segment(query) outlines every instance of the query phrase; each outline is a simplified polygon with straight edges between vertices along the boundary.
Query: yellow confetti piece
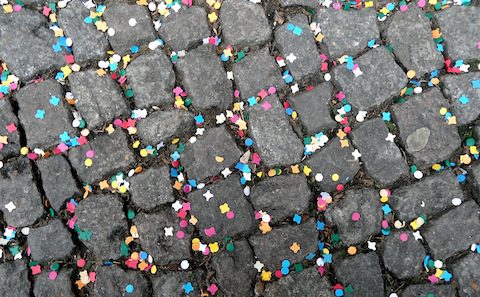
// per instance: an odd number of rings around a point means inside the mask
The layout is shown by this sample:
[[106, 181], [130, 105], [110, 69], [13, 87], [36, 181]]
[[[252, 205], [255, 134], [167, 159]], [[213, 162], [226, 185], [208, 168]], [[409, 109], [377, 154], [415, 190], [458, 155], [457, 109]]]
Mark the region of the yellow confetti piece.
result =
[[437, 85], [441, 82], [440, 81], [438, 78], [432, 78], [431, 81], [432, 84]]
[[132, 148], [136, 149], [137, 148], [139, 147], [140, 143], [140, 141], [136, 140], [138, 141], [136, 141], [132, 144]]
[[364, 3], [365, 7], [366, 8], [373, 7], [374, 6], [374, 2], [372, 1], [368, 1]]
[[334, 181], [335, 182], [339, 180], [340, 177], [339, 176], [337, 173], [333, 173], [335, 174], [332, 174], [331, 178], [333, 182]]
[[228, 203], [225, 203], [219, 206], [219, 208], [221, 213], [224, 214], [230, 211], [230, 209]]
[[356, 254], [357, 252], [357, 248], [354, 246], [349, 246], [347, 250], [347, 253], [352, 256]]
[[263, 176], [263, 172], [258, 172], [257, 175], [258, 177], [262, 177]]
[[214, 242], [214, 243], [209, 244], [210, 252], [215, 253], [219, 251], [219, 246], [218, 242]]
[[407, 77], [410, 79], [414, 78], [416, 76], [416, 72], [413, 70], [408, 70], [407, 73]]
[[385, 203], [387, 203], [389, 199], [388, 198], [387, 196], [383, 196], [380, 198], [380, 202]]
[[108, 27], [105, 21], [97, 21], [96, 23], [95, 21], [95, 25], [97, 29], [98, 30], [104, 32], [106, 32], [108, 28]]
[[448, 110], [446, 109], [448, 108], [442, 107], [439, 112], [442, 116], [446, 114]]
[[59, 29], [54, 30], [54, 33], [55, 37], [62, 37], [64, 36], [64, 32], [63, 30], [59, 28]]
[[303, 173], [307, 176], [309, 176], [312, 171], [308, 166], [303, 166]]
[[240, 119], [236, 122], [236, 123], [239, 129], [242, 130], [246, 130], [247, 128], [247, 124], [244, 120]]
[[138, 238], [139, 236], [138, 231], [136, 226], [131, 226], [130, 230], [130, 234], [131, 234], [133, 238]]
[[100, 182], [99, 185], [101, 190], [107, 189], [109, 188], [109, 184], [108, 184], [107, 180], [104, 180]]
[[470, 156], [466, 154], [465, 155], [461, 155], [460, 157], [460, 161], [462, 164], [466, 164], [466, 165], [470, 164], [472, 160]]
[[136, 3], [138, 5], [145, 6], [149, 5], [148, 4], [147, 0], [137, 0]]
[[268, 172], [268, 176], [272, 177], [276, 175], [276, 171], [274, 169], [270, 169]]
[[294, 165], [291, 165], [291, 169], [292, 173], [296, 174], [300, 173], [299, 166], [298, 164]]
[[448, 125], [456, 125], [457, 123], [456, 116], [452, 116], [450, 117], [449, 117], [447, 121]]
[[213, 6], [214, 5], [216, 1], [214, 0], [206, 0], [206, 2], [209, 6]]
[[5, 5], [3, 5], [4, 14], [5, 13], [13, 13], [13, 6], [9, 4]]
[[263, 270], [262, 269], [261, 276], [261, 280], [265, 282], [267, 282], [271, 280], [272, 274], [273, 273]]
[[175, 144], [179, 143], [180, 139], [181, 138], [176, 138], [172, 139], [172, 142], [170, 143]]
[[150, 270], [150, 271], [152, 274], [156, 274], [157, 270], [157, 269], [156, 265], [153, 265]]
[[30, 150], [26, 147], [22, 147], [20, 150], [21, 155], [27, 155], [29, 151]]
[[296, 119], [298, 115], [296, 111], [293, 111], [291, 117], [294, 119]]
[[192, 215], [189, 221], [191, 223], [189, 224], [196, 225], [198, 223], [198, 219], [194, 216]]
[[342, 148], [349, 147], [349, 143], [348, 139], [344, 139], [340, 140], [341, 149]]
[[6, 145], [7, 143], [8, 145], [8, 136], [0, 136], [0, 144]]
[[118, 181], [112, 181], [111, 185], [112, 187], [112, 188], [116, 189], [118, 186]]
[[235, 102], [233, 106], [233, 111], [239, 111], [243, 110], [243, 103], [241, 102]]
[[67, 65], [68, 66], [61, 67], [61, 71], [62, 71], [64, 75], [64, 79], [65, 78], [71, 74], [72, 72], [71, 68]]
[[221, 8], [221, 3], [220, 2], [216, 2], [213, 6], [215, 10], [216, 9], [217, 10]]
[[215, 156], [215, 161], [219, 163], [222, 163], [224, 160], [224, 158], [220, 156]]
[[294, 253], [297, 254], [300, 250], [301, 249], [300, 246], [297, 242], [295, 242], [290, 246], [290, 250]]
[[436, 171], [440, 170], [441, 169], [441, 165], [439, 164], [434, 164], [433, 166], [432, 164], [432, 169]]
[[383, 7], [380, 11], [381, 13], [385, 15], [389, 14], [390, 11], [385, 7]]
[[130, 257], [131, 257], [132, 260], [137, 260], [139, 258], [139, 254], [137, 252], [133, 252]]
[[476, 146], [471, 146], [470, 149], [470, 153], [473, 154], [479, 154], [479, 153]]
[[105, 76], [106, 72], [104, 69], [98, 69], [96, 72], [98, 76], [102, 77]]
[[218, 16], [215, 12], [211, 12], [213, 13], [208, 14], [209, 21], [212, 23], [214, 23], [216, 20], [217, 22]]
[[84, 162], [85, 166], [87, 167], [91, 167], [93, 164], [93, 160], [89, 158], [87, 158]]
[[148, 156], [148, 153], [146, 149], [141, 149], [140, 152], [140, 156], [145, 158], [146, 157]]
[[123, 194], [127, 192], [127, 187], [123, 185], [121, 187], [120, 185], [119, 192]]
[[437, 29], [432, 30], [432, 37], [435, 39], [441, 37], [441, 34], [440, 29], [437, 28]]

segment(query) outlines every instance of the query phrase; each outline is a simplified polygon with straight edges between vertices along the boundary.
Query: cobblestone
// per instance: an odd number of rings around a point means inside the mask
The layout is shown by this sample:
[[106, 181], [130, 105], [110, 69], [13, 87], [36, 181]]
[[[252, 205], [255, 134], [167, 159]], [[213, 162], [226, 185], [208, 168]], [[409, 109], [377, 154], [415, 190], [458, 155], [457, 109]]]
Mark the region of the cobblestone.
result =
[[31, 250], [31, 255], [33, 259], [42, 262], [49, 260], [62, 260], [68, 255], [74, 247], [73, 243], [68, 232], [59, 220], [54, 220], [47, 225], [37, 228], [32, 229], [28, 237], [28, 243]]
[[480, 88], [475, 89], [472, 82], [480, 80], [480, 73], [466, 73], [468, 74], [454, 76], [450, 75], [443, 77], [444, 89], [446, 95], [451, 99], [453, 112], [457, 118], [458, 124], [462, 125], [470, 123], [477, 118], [480, 113], [479, 110], [480, 106], [479, 102], [480, 94]]

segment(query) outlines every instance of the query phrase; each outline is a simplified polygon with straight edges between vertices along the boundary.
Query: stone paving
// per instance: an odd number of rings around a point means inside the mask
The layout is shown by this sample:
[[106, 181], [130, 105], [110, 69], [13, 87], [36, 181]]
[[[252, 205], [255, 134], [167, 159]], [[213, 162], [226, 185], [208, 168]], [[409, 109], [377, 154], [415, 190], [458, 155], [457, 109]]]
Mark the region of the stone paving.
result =
[[243, 297], [253, 296], [480, 297], [480, 155], [476, 141], [480, 136], [480, 0], [435, 1], [225, 0], [0, 0], [0, 197], [0, 297], [196, 296]]

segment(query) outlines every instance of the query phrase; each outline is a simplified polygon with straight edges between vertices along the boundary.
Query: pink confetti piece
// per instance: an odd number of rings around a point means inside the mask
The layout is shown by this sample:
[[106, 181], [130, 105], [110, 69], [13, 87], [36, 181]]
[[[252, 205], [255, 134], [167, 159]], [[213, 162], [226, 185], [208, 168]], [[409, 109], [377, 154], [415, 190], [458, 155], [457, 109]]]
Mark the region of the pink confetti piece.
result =
[[204, 230], [205, 234], [209, 237], [211, 237], [217, 234], [216, 233], [215, 227], [211, 227], [209, 228], [208, 228]]
[[268, 101], [266, 101], [261, 104], [263, 105], [261, 105], [263, 110], [265, 111], [269, 110], [272, 106]]

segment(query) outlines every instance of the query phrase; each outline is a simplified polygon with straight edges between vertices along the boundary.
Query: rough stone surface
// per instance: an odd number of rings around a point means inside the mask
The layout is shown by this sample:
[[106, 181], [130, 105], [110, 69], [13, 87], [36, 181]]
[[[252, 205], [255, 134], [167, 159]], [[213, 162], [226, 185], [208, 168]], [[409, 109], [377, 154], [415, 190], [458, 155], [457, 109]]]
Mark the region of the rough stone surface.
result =
[[96, 29], [94, 25], [85, 23], [84, 19], [90, 15], [89, 11], [83, 4], [81, 0], [74, 0], [69, 2], [66, 8], [60, 10], [58, 17], [59, 26], [63, 29], [66, 36], [72, 39], [73, 45], [72, 47], [76, 63], [82, 63], [94, 60], [100, 60], [106, 55], [109, 45], [106, 35], [100, 31]]
[[208, 24], [207, 14], [203, 8], [197, 6], [193, 6], [189, 8], [183, 8], [178, 11], [173, 13], [162, 20], [162, 24], [158, 32], [164, 41], [175, 51], [184, 50], [200, 42], [205, 38], [211, 36], [211, 33]]
[[362, 153], [361, 158], [369, 175], [373, 177], [380, 185], [388, 185], [399, 179], [401, 175], [408, 173], [408, 166], [400, 150], [395, 143], [385, 139], [389, 132], [384, 122], [380, 117], [366, 122], [357, 129], [352, 132], [354, 146]]
[[[340, 238], [345, 245], [351, 245], [363, 242], [367, 240], [369, 236], [379, 233], [381, 228], [381, 222], [383, 218], [382, 206], [379, 201], [377, 191], [370, 189], [363, 189], [359, 190], [348, 190], [340, 201], [335, 202], [327, 207], [327, 211], [325, 213], [325, 217], [328, 224], [337, 226]], [[356, 221], [352, 220], [352, 213], [360, 213], [360, 220]]]
[[443, 117], [439, 115], [440, 108], [445, 105], [443, 96], [438, 90], [433, 89], [418, 95], [413, 96], [406, 102], [394, 107], [394, 114], [400, 131], [399, 135], [404, 144], [406, 149], [414, 158], [415, 164], [420, 165], [429, 165], [435, 162], [447, 159], [460, 145], [460, 138], [458, 134], [456, 126], [447, 124]]
[[[186, 230], [186, 234], [184, 238], [180, 239], [176, 237], [176, 233], [180, 230], [179, 224], [180, 220], [176, 215], [172, 208], [168, 208], [167, 210], [151, 214], [140, 213], [135, 218], [134, 222], [137, 227], [141, 246], [146, 251], [151, 254], [156, 264], [165, 265], [171, 262], [178, 263], [185, 259], [190, 259], [190, 254], [191, 234], [192, 230]], [[169, 228], [173, 226], [173, 236], [167, 236], [164, 228]]]
[[4, 99], [0, 99], [0, 136], [7, 136], [7, 142], [5, 145], [4, 143], [0, 144], [0, 160], [3, 160], [4, 158], [8, 158], [18, 153], [20, 149], [20, 135], [18, 129], [14, 130], [16, 131], [9, 132], [6, 127], [12, 124], [16, 127], [18, 127], [18, 121], [8, 101]]
[[[0, 14], [0, 40], [2, 40], [2, 45], [0, 48], [0, 60], [7, 63], [10, 70], [24, 82], [47, 70], [53, 68], [59, 68], [65, 65], [65, 61], [61, 53], [55, 53], [52, 47], [57, 42], [53, 33], [46, 24], [46, 20], [43, 15], [38, 12], [22, 8], [21, 12], [8, 14], [4, 13]], [[9, 42], [14, 40], [16, 42]]]
[[195, 282], [195, 278], [203, 278], [203, 271], [194, 270], [193, 273], [189, 271], [157, 273], [154, 277], [151, 277], [153, 292], [153, 297], [164, 297], [181, 296], [185, 295], [183, 285], [189, 282], [193, 285], [194, 291], [190, 294], [198, 294], [201, 290]]
[[465, 297], [480, 296], [480, 281], [478, 277], [478, 268], [480, 264], [480, 254], [468, 254], [453, 265], [453, 272], [455, 281], [459, 283], [459, 297]]
[[[359, 160], [356, 160], [352, 154], [354, 151], [350, 144], [350, 147], [341, 148], [338, 139], [333, 139], [317, 152], [313, 154], [310, 158], [306, 159], [304, 163], [312, 170], [311, 177], [318, 173], [322, 174], [323, 179], [319, 184], [322, 189], [326, 191], [331, 191], [335, 190], [337, 184], [344, 184], [352, 180], [360, 168]], [[333, 174], [339, 174], [339, 179], [336, 183], [331, 178]]]
[[393, 192], [392, 198], [389, 202], [398, 215], [399, 219], [410, 221], [422, 215], [429, 217], [436, 215], [449, 207], [453, 206], [452, 199], [457, 198], [464, 200], [463, 194], [459, 186], [455, 176], [452, 172], [446, 170], [425, 178], [411, 185], [401, 187]]
[[255, 209], [265, 211], [272, 217], [273, 222], [279, 222], [288, 217], [296, 213], [299, 214], [305, 213], [308, 209], [309, 203], [311, 200], [311, 193], [308, 186], [306, 178], [302, 175], [283, 175], [265, 179], [253, 187], [250, 199]]
[[[399, 232], [392, 234], [386, 238], [383, 256], [385, 267], [399, 278], [406, 278], [415, 276], [421, 273], [423, 269], [422, 263], [426, 255], [425, 250], [420, 242], [414, 238], [411, 232]], [[402, 241], [399, 236], [404, 233], [409, 237], [406, 241]]]
[[272, 32], [264, 11], [261, 5], [246, 1], [227, 0], [222, 3], [220, 14], [220, 18], [222, 27], [222, 33], [226, 44], [241, 48], [242, 47], [260, 44], [264, 43], [270, 39]]
[[170, 61], [164, 52], [158, 49], [150, 53], [143, 54], [131, 62], [127, 69], [127, 73], [128, 83], [134, 91], [135, 108], [148, 108], [153, 105], [162, 106], [170, 106], [174, 102], [172, 91], [175, 84], [175, 75]]
[[353, 61], [364, 74], [356, 77], [352, 71], [347, 69], [346, 64], [338, 65], [334, 70], [334, 75], [344, 92], [350, 103], [355, 107], [361, 110], [366, 110], [381, 104], [394, 96], [399, 95], [401, 90], [407, 83], [407, 78], [404, 72], [395, 62], [392, 54], [384, 47], [379, 47], [371, 50]]
[[[122, 169], [127, 169], [134, 163], [134, 156], [128, 146], [127, 140], [123, 132], [118, 129], [111, 134], [105, 134], [99, 135], [93, 140], [79, 148], [73, 149], [69, 151], [69, 158], [73, 167], [75, 168], [77, 173], [82, 180], [90, 183], [113, 174]], [[86, 154], [88, 150], [93, 150], [95, 154], [92, 160], [94, 164], [90, 167], [85, 166], [84, 162], [87, 158]]]
[[[281, 268], [281, 262], [287, 258], [291, 264], [300, 262], [310, 253], [315, 253], [317, 250], [317, 242], [318, 234], [315, 225], [314, 219], [309, 219], [301, 224], [294, 226], [280, 226], [276, 227], [270, 232], [264, 235], [252, 235], [249, 240], [254, 250], [255, 254], [268, 270], [273, 271]], [[300, 250], [295, 254], [290, 248], [295, 241], [300, 246]]]
[[241, 93], [241, 98], [248, 98], [252, 96], [256, 96], [259, 91], [266, 89], [272, 86], [279, 88], [283, 87], [285, 85], [280, 70], [273, 57], [269, 53], [269, 49], [266, 47], [254, 52], [249, 52], [245, 58], [233, 65], [233, 71], [236, 83]]
[[304, 6], [316, 8], [319, 6], [319, 2], [315, 0], [282, 0], [280, 1], [283, 6]]
[[[20, 160], [9, 162], [4, 164], [3, 168], [0, 168], [0, 206], [3, 213], [3, 218], [9, 226], [20, 227], [33, 224], [37, 218], [41, 216], [43, 212], [42, 201], [32, 177], [32, 172], [28, 160], [24, 159], [18, 159]], [[11, 202], [17, 207], [10, 212], [5, 206]]]
[[473, 201], [468, 201], [457, 207], [435, 220], [432, 220], [425, 232], [422, 232], [425, 238], [434, 254], [436, 259], [445, 259], [457, 252], [469, 249], [471, 244], [480, 241], [480, 207]]
[[441, 285], [421, 284], [413, 285], [409, 286], [403, 291], [401, 296], [408, 297], [428, 296], [430, 294], [435, 294], [432, 296], [455, 296], [456, 293], [454, 288], [449, 285]]
[[[444, 92], [451, 100], [453, 109], [453, 113], [457, 118], [457, 123], [461, 125], [468, 124], [477, 118], [480, 113], [480, 88], [473, 89], [473, 81], [480, 81], [480, 72], [473, 72], [460, 75], [448, 75], [443, 77], [442, 81], [444, 85]], [[465, 100], [464, 95], [468, 100], [467, 104], [461, 103]]]
[[331, 118], [330, 111], [329, 102], [331, 98], [331, 85], [328, 83], [321, 83], [313, 89], [313, 90], [290, 96], [288, 100], [292, 107], [298, 114], [301, 122], [305, 128], [306, 134], [313, 135], [319, 132], [332, 129], [336, 127], [336, 122]]
[[[289, 56], [293, 54], [296, 58], [292, 63], [286, 58], [285, 61], [289, 70], [295, 79], [299, 80], [305, 77], [305, 76], [320, 73], [320, 69], [322, 61], [316, 47], [313, 32], [310, 30], [307, 17], [302, 15], [298, 15], [292, 18], [275, 31], [275, 39], [283, 57]], [[299, 37], [287, 28], [292, 25], [293, 25], [302, 29], [302, 32]]]
[[186, 92], [193, 101], [193, 105], [196, 109], [201, 110], [216, 108], [222, 110], [227, 109], [231, 103], [233, 98], [231, 83], [228, 79], [224, 68], [220, 59], [210, 46], [201, 46], [188, 52], [185, 57], [180, 60], [176, 65], [177, 71], [182, 82]]
[[[72, 136], [75, 135], [75, 130], [72, 126], [66, 106], [61, 85], [53, 80], [49, 80], [36, 84], [31, 84], [18, 91], [15, 96], [19, 107], [18, 116], [24, 127], [29, 147], [34, 148], [39, 147], [43, 149], [52, 147], [61, 142], [60, 135], [65, 132]], [[49, 102], [53, 97], [57, 97], [52, 100], [59, 99], [57, 106]], [[44, 112], [43, 116], [37, 113]]]
[[[109, 36], [109, 41], [113, 49], [120, 55], [124, 55], [130, 52], [130, 48], [135, 45], [140, 47], [156, 39], [154, 28], [148, 11], [146, 7], [141, 6], [134, 4], [130, 4], [122, 2], [112, 1], [108, 3], [108, 4], [103, 17], [109, 27], [114, 29], [116, 33], [112, 36]], [[129, 23], [131, 19], [135, 19], [136, 25], [132, 27]]]
[[247, 297], [254, 296], [253, 291], [253, 283], [256, 273], [254, 266], [254, 255], [247, 241], [246, 240], [234, 241], [235, 249], [233, 252], [224, 251], [215, 255], [212, 259], [212, 267], [216, 273], [216, 277], [223, 292], [229, 296]]
[[64, 206], [66, 200], [70, 198], [75, 194], [80, 192], [72, 175], [70, 166], [64, 157], [60, 156], [53, 156], [47, 159], [38, 160], [37, 165], [40, 171], [44, 191], [51, 205], [54, 209], [58, 210]]
[[372, 252], [366, 254], [361, 254], [338, 261], [334, 268], [337, 279], [341, 281], [345, 285], [351, 285], [356, 295], [366, 297], [384, 297], [384, 288], [382, 276], [382, 272], [380, 267], [379, 260], [376, 254]]
[[26, 297], [30, 296], [29, 287], [28, 273], [28, 269], [26, 265], [21, 261], [16, 261], [7, 262], [0, 265], [0, 278], [2, 281], [2, 286], [0, 286], [0, 295], [4, 297]]
[[87, 124], [89, 128], [97, 128], [104, 124], [109, 123], [115, 118], [128, 115], [129, 109], [122, 95], [119, 87], [115, 81], [108, 76], [101, 77], [97, 75], [96, 70], [88, 70], [86, 71], [74, 73], [69, 76], [69, 81], [74, 98], [77, 99], [75, 106]]
[[120, 255], [120, 248], [127, 232], [127, 222], [124, 215], [122, 203], [115, 196], [107, 194], [99, 194], [88, 197], [89, 198], [80, 202], [75, 211], [77, 218], [77, 224], [82, 232], [92, 232], [91, 239], [82, 240], [83, 244], [100, 259], [117, 259]]
[[[125, 271], [117, 266], [102, 266], [97, 268], [96, 273], [96, 280], [93, 287], [94, 296], [108, 296], [110, 295], [136, 297], [142, 296], [144, 297], [151, 296], [148, 282], [141, 272], [137, 271]], [[132, 285], [135, 289], [130, 293], [126, 293], [126, 289], [127, 285]]]
[[170, 137], [185, 134], [194, 129], [194, 122], [193, 115], [187, 111], [179, 110], [171, 110], [167, 111], [157, 111], [152, 113], [145, 119], [137, 123], [137, 131], [138, 135], [143, 141], [152, 146], [162, 142], [168, 143]]
[[435, 17], [438, 22], [442, 35], [445, 39], [448, 56], [454, 60], [464, 60], [479, 59], [479, 54], [477, 44], [478, 40], [480, 40], [480, 31], [475, 29], [480, 26], [480, 20], [478, 16], [480, 13], [480, 7], [461, 6], [451, 8], [435, 14]]
[[49, 273], [44, 272], [34, 277], [34, 288], [33, 292], [35, 297], [48, 297], [52, 296], [69, 297], [73, 297], [75, 296], [72, 290], [72, 286], [70, 278], [72, 271], [71, 269], [61, 269], [58, 273], [57, 277], [53, 280], [49, 279]]
[[367, 48], [368, 41], [379, 38], [379, 31], [376, 22], [376, 14], [374, 10], [365, 9], [348, 11], [328, 9], [318, 9], [316, 16], [316, 20], [320, 27], [325, 38], [323, 42], [327, 47], [331, 57], [337, 58], [345, 54], [353, 56], [365, 48]]
[[431, 23], [425, 15], [425, 12], [416, 5], [413, 4], [408, 6], [408, 11], [395, 14], [387, 31], [387, 38], [393, 47], [395, 54], [404, 66], [409, 70], [414, 70], [419, 77], [436, 69], [441, 69], [444, 63], [442, 54], [437, 50], [436, 45], [432, 37]]
[[[246, 197], [244, 197], [243, 191], [237, 177], [233, 175], [226, 179], [205, 187], [201, 190], [195, 191], [187, 197], [191, 204], [191, 214], [197, 218], [198, 222], [197, 226], [202, 237], [208, 241], [214, 241], [221, 240], [228, 236], [232, 237], [241, 233], [246, 232], [253, 228], [256, 224], [253, 210]], [[232, 219], [227, 218], [227, 213], [222, 213], [219, 206], [227, 204], [229, 209], [235, 213]], [[209, 237], [206, 233], [205, 229], [213, 228], [215, 229], [215, 234]], [[208, 192], [214, 195], [209, 201], [202, 195]]]
[[65, 226], [58, 220], [54, 220], [47, 225], [41, 227], [32, 229], [28, 237], [28, 244], [31, 249], [31, 255], [34, 260], [41, 262], [52, 260], [63, 260], [70, 252], [74, 247], [71, 237]]
[[266, 166], [287, 165], [302, 161], [303, 149], [302, 141], [296, 135], [289, 123], [288, 118], [277, 96], [272, 95], [262, 100], [260, 103], [252, 107], [249, 114], [249, 126], [251, 135], [254, 141], [254, 146], [262, 159], [263, 162]]
[[480, 197], [480, 164], [475, 164], [469, 168], [469, 171], [472, 175], [472, 181], [474, 196], [475, 194], [474, 199], [477, 197]]
[[330, 285], [325, 277], [321, 277], [316, 268], [309, 268], [300, 272], [293, 272], [290, 274], [273, 283], [266, 286], [265, 297], [296, 297], [311, 296], [312, 292], [316, 296], [329, 297], [334, 296], [331, 291]]
[[[181, 159], [182, 163], [185, 167], [186, 172], [189, 178], [192, 179], [202, 180], [208, 177], [220, 174], [223, 169], [231, 166], [238, 162], [242, 153], [240, 149], [236, 145], [234, 140], [224, 126], [222, 126], [206, 130], [203, 136], [197, 140], [194, 144], [187, 145]], [[223, 158], [223, 162], [217, 162], [214, 158], [218, 156]]]
[[129, 192], [134, 203], [139, 207], [143, 209], [151, 209], [161, 205], [175, 200], [172, 190], [170, 178], [169, 169], [166, 165], [158, 168], [152, 167], [139, 174], [135, 175], [129, 179], [130, 185]]

